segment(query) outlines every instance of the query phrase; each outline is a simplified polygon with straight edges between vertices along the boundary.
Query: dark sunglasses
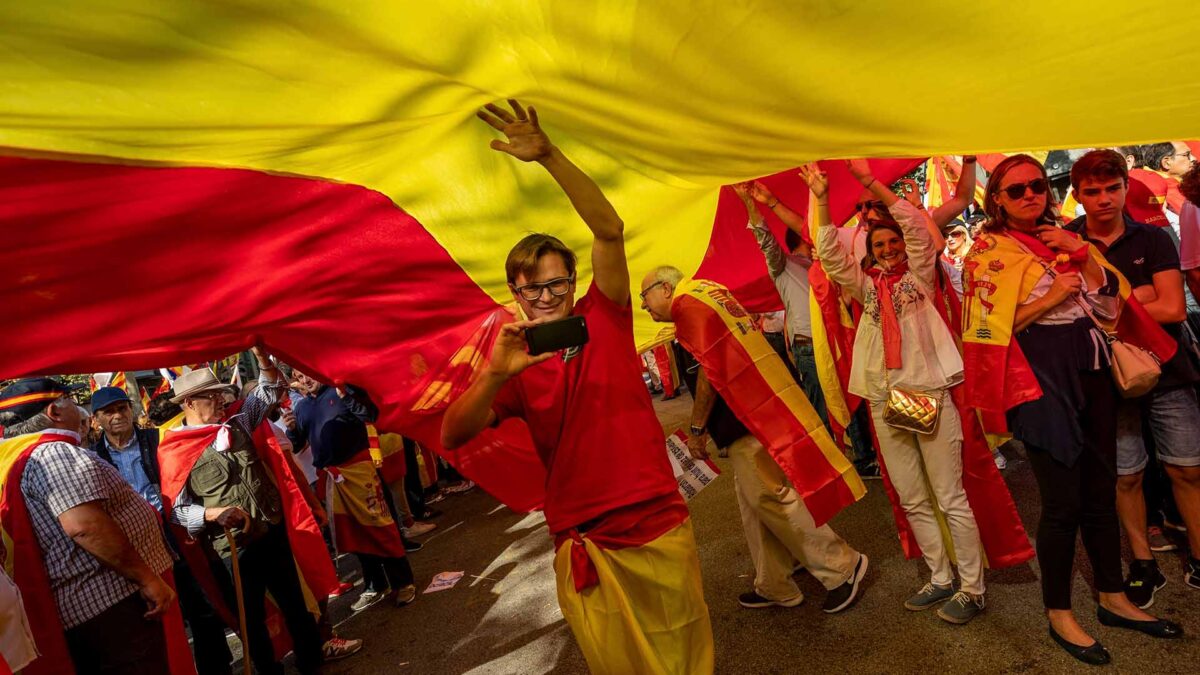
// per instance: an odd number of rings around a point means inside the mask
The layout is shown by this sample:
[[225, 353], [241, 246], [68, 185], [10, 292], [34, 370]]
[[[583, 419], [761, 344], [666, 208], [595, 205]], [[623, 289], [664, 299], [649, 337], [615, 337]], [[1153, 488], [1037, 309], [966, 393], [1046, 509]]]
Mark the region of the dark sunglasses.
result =
[[885, 204], [880, 200], [866, 200], [868, 201], [856, 202], [856, 210], [861, 212], [872, 209], [879, 210], [886, 210]]
[[1009, 199], [1014, 200], [1020, 199], [1024, 197], [1027, 189], [1035, 195], [1041, 195], [1046, 193], [1048, 189], [1048, 185], [1045, 179], [1040, 178], [1024, 183], [1013, 184], [1001, 189]]

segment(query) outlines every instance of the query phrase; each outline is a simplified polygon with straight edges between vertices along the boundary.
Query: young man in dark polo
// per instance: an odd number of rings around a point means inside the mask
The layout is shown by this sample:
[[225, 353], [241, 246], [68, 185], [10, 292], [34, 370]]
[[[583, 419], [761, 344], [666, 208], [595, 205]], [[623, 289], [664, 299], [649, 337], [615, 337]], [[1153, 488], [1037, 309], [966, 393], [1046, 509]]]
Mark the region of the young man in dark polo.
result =
[[[505, 265], [510, 291], [527, 318], [502, 327], [484, 371], [446, 411], [441, 434], [444, 447], [455, 449], [504, 418], [517, 417], [528, 423], [534, 445], [547, 469], [544, 515], [557, 546], [555, 565], [560, 606], [593, 672], [711, 673], [713, 667], [712, 638], [691, 524], [667, 458], [664, 436], [643, 381], [634, 342], [630, 284], [621, 219], [595, 183], [554, 146], [539, 126], [536, 112], [510, 100], [512, 113], [490, 104], [478, 116], [508, 138], [490, 145], [522, 161], [540, 163], [565, 193], [594, 236], [591, 257], [594, 280], [576, 304], [576, 254], [556, 238], [542, 233], [525, 236], [510, 252]], [[530, 356], [522, 333], [530, 326], [571, 315], [586, 317], [590, 342], [581, 348]]]
[[1123, 212], [1128, 180], [1126, 160], [1113, 150], [1094, 150], [1081, 157], [1071, 169], [1072, 192], [1087, 214], [1067, 226], [1095, 245], [1110, 263], [1128, 279], [1134, 296], [1146, 310], [1180, 344], [1175, 356], [1162, 365], [1162, 376], [1156, 388], [1140, 399], [1123, 401], [1118, 413], [1117, 464], [1117, 508], [1134, 557], [1126, 583], [1126, 594], [1143, 610], [1153, 605], [1155, 593], [1167, 582], [1159, 569], [1148, 544], [1146, 507], [1143, 495], [1143, 478], [1149, 459], [1142, 433], [1143, 417], [1151, 430], [1158, 460], [1162, 462], [1170, 479], [1179, 509], [1188, 530], [1191, 553], [1185, 567], [1185, 582], [1200, 589], [1200, 447], [1200, 406], [1195, 388], [1200, 376], [1188, 353], [1194, 348], [1182, 327], [1186, 317], [1183, 283], [1178, 252], [1166, 230], [1132, 221]]

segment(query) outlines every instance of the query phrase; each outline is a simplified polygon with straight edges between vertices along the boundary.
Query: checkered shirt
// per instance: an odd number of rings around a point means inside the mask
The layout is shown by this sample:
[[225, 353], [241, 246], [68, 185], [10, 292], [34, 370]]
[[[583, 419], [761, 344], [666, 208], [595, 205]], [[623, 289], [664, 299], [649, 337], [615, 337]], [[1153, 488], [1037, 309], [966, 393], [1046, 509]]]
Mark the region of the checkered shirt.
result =
[[75, 542], [66, 533], [57, 519], [60, 514], [81, 504], [97, 501], [122, 530], [149, 567], [160, 574], [172, 566], [173, 560], [164, 542], [156, 511], [125, 482], [117, 470], [90, 451], [66, 442], [57, 441], [43, 444], [31, 453], [20, 483], [35, 534], [42, 550], [51, 587], [64, 629], [70, 629], [94, 617], [138, 591], [138, 586], [107, 566]]

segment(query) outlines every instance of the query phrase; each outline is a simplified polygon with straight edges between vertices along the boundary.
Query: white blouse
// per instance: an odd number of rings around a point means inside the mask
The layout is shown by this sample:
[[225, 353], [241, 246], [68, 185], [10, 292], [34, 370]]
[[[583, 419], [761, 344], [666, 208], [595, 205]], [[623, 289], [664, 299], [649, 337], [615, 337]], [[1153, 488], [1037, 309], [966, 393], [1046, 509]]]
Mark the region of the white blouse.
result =
[[909, 269], [893, 287], [892, 299], [900, 329], [902, 367], [888, 370], [886, 383], [884, 375], [884, 346], [880, 315], [880, 307], [874, 283], [839, 241], [838, 228], [829, 226], [819, 228], [816, 245], [826, 273], [865, 307], [856, 333], [849, 384], [849, 392], [874, 402], [886, 400], [889, 386], [924, 392], [939, 392], [963, 381], [963, 361], [953, 336], [934, 304], [935, 278], [938, 254], [926, 223], [929, 214], [901, 198], [889, 208], [904, 234]]

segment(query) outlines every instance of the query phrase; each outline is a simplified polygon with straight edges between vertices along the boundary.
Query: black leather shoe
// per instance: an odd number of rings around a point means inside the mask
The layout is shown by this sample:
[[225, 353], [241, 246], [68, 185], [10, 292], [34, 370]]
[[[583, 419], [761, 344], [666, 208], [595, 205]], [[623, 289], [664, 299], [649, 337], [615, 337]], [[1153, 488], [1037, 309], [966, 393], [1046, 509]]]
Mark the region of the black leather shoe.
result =
[[1120, 616], [1102, 606], [1097, 607], [1097, 617], [1102, 625], [1135, 630], [1154, 637], [1170, 639], [1182, 637], [1183, 633], [1182, 627], [1177, 623], [1162, 619], [1147, 621], [1132, 620]]
[[1062, 649], [1076, 659], [1090, 665], [1108, 665], [1111, 661], [1111, 657], [1107, 649], [1098, 641], [1087, 647], [1077, 646], [1058, 635], [1052, 626], [1048, 626], [1050, 636]]

